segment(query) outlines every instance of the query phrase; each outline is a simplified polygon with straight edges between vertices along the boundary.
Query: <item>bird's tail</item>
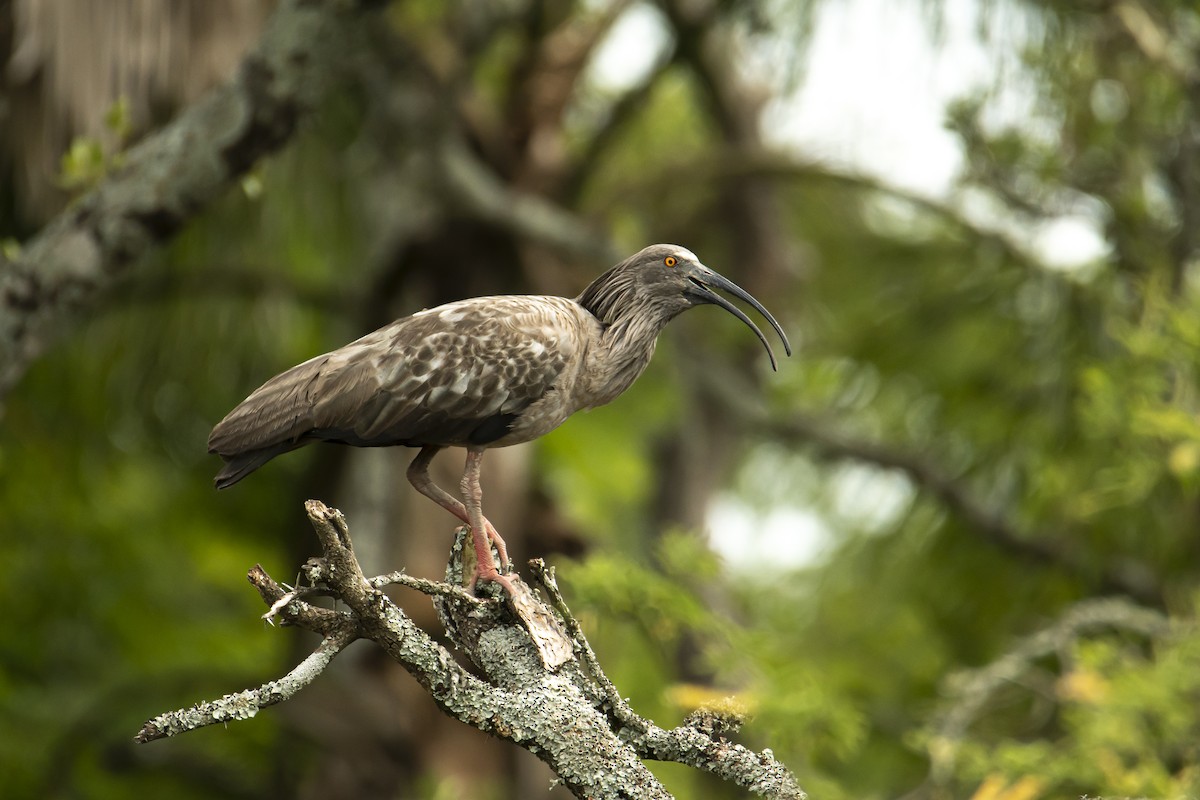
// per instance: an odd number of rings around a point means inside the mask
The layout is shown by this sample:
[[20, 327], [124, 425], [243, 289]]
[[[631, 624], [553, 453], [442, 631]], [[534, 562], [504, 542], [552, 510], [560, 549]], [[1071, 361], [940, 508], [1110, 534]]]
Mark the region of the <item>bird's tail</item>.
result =
[[229, 458], [214, 480], [215, 488], [224, 489], [236, 483], [277, 455], [293, 448], [287, 447], [276, 447], [239, 454]]
[[318, 356], [269, 380], [230, 412], [212, 431], [208, 440], [208, 451], [219, 455], [226, 463], [214, 480], [218, 490], [229, 487], [276, 456], [294, 450], [310, 441], [312, 402], [307, 393], [308, 388], [317, 375], [327, 356]]

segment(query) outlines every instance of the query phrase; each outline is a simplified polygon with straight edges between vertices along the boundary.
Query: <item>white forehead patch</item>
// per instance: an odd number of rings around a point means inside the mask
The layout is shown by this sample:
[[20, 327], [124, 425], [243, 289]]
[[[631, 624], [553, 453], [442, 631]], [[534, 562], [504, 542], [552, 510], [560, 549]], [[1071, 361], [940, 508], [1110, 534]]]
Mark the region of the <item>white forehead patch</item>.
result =
[[672, 245], [673, 248], [677, 257], [682, 260], [687, 260], [695, 262], [700, 262], [696, 255], [686, 248], [676, 245]]

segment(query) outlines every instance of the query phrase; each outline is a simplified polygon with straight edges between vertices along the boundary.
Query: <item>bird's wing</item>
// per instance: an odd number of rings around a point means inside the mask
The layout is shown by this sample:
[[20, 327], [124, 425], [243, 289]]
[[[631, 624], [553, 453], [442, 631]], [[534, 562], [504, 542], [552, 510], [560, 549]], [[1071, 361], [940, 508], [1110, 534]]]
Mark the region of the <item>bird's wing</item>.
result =
[[208, 449], [227, 457], [258, 451], [283, 452], [307, 439], [316, 438], [364, 446], [485, 443], [501, 437], [521, 411], [550, 391], [578, 346], [577, 315], [570, 300], [549, 297], [503, 296], [460, 301], [403, 318], [338, 350], [310, 360], [268, 381], [236, 408], [212, 432]]

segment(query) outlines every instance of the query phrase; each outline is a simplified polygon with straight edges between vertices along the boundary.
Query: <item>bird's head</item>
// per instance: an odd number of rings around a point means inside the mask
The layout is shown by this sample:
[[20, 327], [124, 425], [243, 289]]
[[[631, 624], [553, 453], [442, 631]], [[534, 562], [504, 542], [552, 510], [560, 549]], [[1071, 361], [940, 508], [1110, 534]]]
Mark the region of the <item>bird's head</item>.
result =
[[645, 248], [614, 267], [595, 280], [577, 300], [604, 323], [612, 324], [622, 317], [648, 315], [660, 326], [687, 309], [702, 304], [717, 305], [735, 316], [752, 329], [768, 352], [773, 369], [778, 369], [775, 356], [764, 334], [746, 314], [715, 290], [721, 290], [749, 304], [764, 317], [780, 337], [787, 355], [791, 355], [790, 343], [778, 322], [754, 297], [733, 282], [701, 263], [694, 253], [683, 247], [669, 244], [656, 244]]

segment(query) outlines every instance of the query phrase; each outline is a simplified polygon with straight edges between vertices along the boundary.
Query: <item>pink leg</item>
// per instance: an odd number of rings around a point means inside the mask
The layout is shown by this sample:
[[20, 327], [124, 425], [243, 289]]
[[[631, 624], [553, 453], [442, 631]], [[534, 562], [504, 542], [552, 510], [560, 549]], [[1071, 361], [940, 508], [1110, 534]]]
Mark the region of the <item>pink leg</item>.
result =
[[[463, 522], [474, 527], [466, 506], [432, 481], [428, 473], [428, 468], [432, 459], [441, 448], [434, 446], [426, 446], [421, 449], [408, 468], [407, 475], [409, 481], [419, 492], [432, 500]], [[510, 567], [505, 543], [488, 519], [483, 518], [483, 525], [488, 537], [495, 545], [500, 557], [501, 568], [506, 570]], [[491, 562], [490, 549], [487, 561]]]
[[501, 584], [508, 592], [510, 596], [516, 596], [515, 588], [508, 578], [500, 574], [496, 569], [487, 532], [487, 522], [482, 513], [482, 494], [480, 486], [480, 468], [483, 450], [472, 447], [468, 449], [461, 486], [469, 521], [472, 531], [476, 553], [476, 573], [471, 582], [472, 590], [477, 581], [481, 579]]

